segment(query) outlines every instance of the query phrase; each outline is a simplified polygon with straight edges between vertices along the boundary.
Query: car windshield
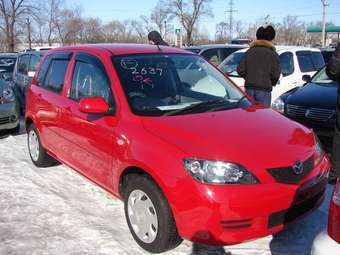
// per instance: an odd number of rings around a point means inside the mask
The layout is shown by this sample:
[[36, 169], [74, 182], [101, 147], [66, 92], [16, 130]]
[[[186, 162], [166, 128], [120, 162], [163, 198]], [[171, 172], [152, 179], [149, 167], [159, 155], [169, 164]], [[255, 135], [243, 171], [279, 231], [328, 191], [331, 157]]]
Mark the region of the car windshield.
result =
[[233, 85], [215, 68], [201, 57], [195, 55], [179, 54], [145, 54], [141, 55], [113, 56], [113, 62], [118, 74], [123, 88], [131, 108], [135, 114], [147, 116], [176, 115], [213, 111], [224, 110], [233, 108], [244, 107], [251, 105], [245, 96]]
[[321, 84], [334, 84], [334, 81], [329, 78], [326, 72], [326, 68], [321, 69], [312, 79], [311, 82]]
[[16, 60], [16, 58], [12, 57], [0, 57], [0, 70], [3, 70], [7, 72], [13, 72], [14, 67]]
[[237, 68], [243, 57], [245, 53], [241, 52], [243, 53], [234, 53], [232, 54], [223, 61], [219, 67], [221, 68], [221, 70], [229, 76], [235, 77], [239, 77], [238, 73], [237, 72]]

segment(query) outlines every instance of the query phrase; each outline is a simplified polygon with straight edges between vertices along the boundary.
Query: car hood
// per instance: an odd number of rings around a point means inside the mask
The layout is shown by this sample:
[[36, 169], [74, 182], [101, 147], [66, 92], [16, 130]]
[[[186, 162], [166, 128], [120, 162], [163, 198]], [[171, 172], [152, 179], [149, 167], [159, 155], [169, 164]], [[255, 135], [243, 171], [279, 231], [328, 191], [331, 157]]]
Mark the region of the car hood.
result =
[[328, 109], [335, 110], [336, 106], [337, 94], [337, 90], [338, 88], [337, 83], [330, 83], [326, 84], [316, 83], [309, 83], [295, 91], [287, 97], [286, 102], [288, 104], [297, 105], [307, 107]]
[[220, 160], [239, 163], [251, 169], [261, 169], [270, 167], [281, 167], [293, 165], [298, 160], [303, 160], [308, 158], [311, 154], [313, 149], [314, 139], [310, 130], [297, 123], [290, 120], [278, 113], [270, 109], [266, 109], [259, 106], [254, 106], [242, 109], [238, 109], [209, 113], [203, 113], [177, 116], [159, 117], [143, 117], [142, 121], [144, 128], [156, 136], [173, 145], [184, 152], [188, 158], [201, 158], [215, 160]]

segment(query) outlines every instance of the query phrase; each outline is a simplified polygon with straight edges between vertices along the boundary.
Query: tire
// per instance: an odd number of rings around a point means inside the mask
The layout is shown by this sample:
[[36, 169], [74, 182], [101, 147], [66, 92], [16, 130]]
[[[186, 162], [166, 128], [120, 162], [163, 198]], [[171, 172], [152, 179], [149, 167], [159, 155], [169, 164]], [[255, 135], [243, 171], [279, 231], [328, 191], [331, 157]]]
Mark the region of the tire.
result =
[[33, 163], [38, 167], [46, 167], [53, 166], [57, 164], [57, 162], [55, 159], [48, 155], [41, 143], [39, 135], [34, 125], [32, 123], [28, 128], [28, 136], [27, 134], [28, 148], [29, 154]]
[[[124, 190], [124, 208], [126, 220], [131, 233], [135, 241], [145, 250], [152, 253], [161, 253], [177, 247], [182, 241], [181, 237], [178, 234], [175, 222], [171, 210], [167, 201], [162, 192], [152, 179], [146, 175], [132, 174], [127, 180], [127, 184]], [[148, 233], [142, 234], [147, 231], [141, 231], [141, 233], [137, 233], [138, 223], [140, 226], [147, 225], [151, 227], [146, 227]], [[143, 226], [139, 229], [143, 230]]]

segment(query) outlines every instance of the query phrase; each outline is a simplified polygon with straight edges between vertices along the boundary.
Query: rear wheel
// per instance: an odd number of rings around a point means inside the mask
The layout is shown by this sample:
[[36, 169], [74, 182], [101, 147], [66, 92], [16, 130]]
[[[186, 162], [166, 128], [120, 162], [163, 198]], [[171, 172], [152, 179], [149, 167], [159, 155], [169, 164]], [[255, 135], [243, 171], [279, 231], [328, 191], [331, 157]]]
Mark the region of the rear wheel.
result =
[[149, 176], [136, 174], [136, 175], [129, 176], [127, 185], [124, 192], [125, 196], [124, 207], [126, 219], [130, 230], [136, 242], [144, 249], [152, 253], [161, 253], [176, 247], [183, 241], [178, 234], [175, 222], [170, 208], [166, 199], [159, 188]]
[[49, 156], [46, 151], [43, 147], [40, 140], [38, 133], [34, 125], [32, 124], [31, 124], [28, 129], [28, 148], [31, 159], [34, 164], [38, 167], [47, 167], [52, 166], [57, 164], [56, 160]]

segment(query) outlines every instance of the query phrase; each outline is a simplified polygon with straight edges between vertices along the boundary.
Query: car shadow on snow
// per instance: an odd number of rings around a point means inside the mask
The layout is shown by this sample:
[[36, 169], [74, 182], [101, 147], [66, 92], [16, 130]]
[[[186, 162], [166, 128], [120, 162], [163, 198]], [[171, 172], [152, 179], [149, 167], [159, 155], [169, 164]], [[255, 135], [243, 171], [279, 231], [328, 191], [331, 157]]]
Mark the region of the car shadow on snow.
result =
[[311, 249], [313, 242], [314, 238], [321, 232], [327, 228], [328, 216], [328, 211], [330, 200], [331, 194], [334, 186], [327, 185], [326, 196], [324, 201], [319, 208], [296, 223], [287, 226], [287, 228], [283, 231], [273, 235], [273, 238], [270, 243], [270, 249], [272, 255], [308, 255], [311, 253]]

